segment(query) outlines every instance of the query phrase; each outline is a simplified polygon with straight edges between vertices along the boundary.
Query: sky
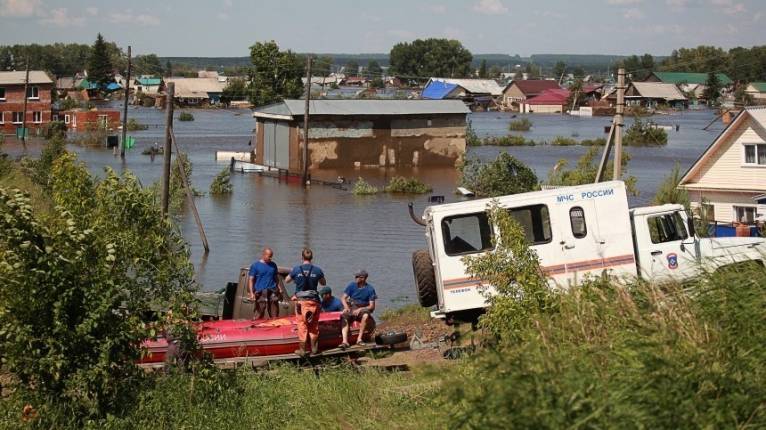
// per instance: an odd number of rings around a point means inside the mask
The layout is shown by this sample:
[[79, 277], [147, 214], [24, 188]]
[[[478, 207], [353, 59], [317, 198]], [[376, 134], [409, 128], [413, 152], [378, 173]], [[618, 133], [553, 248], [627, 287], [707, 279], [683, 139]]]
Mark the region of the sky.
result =
[[703, 44], [723, 47], [750, 46], [766, 43], [766, 0], [428, 0], [395, 0], [379, 1], [357, 0], [131, 0], [122, 2], [107, 0], [0, 0], [0, 44], [65, 42], [92, 43], [98, 33], [124, 47], [131, 44], [135, 54], [155, 53], [161, 56], [247, 56], [251, 45], [257, 41], [275, 40], [281, 48], [302, 52], [327, 53], [387, 53], [395, 43], [430, 37], [458, 38], [472, 53], [496, 53], [526, 56], [537, 53], [604, 54], [641, 54], [666, 55], [676, 48], [697, 46]]

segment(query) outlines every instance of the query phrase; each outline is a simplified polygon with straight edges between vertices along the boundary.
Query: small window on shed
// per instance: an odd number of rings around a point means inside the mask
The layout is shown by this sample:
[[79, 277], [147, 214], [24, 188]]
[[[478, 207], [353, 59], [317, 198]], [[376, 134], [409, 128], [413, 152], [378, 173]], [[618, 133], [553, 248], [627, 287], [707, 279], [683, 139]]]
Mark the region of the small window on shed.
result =
[[569, 212], [570, 218], [570, 222], [573, 236], [576, 238], [583, 238], [587, 236], [587, 227], [583, 208], [579, 207], [572, 207]]

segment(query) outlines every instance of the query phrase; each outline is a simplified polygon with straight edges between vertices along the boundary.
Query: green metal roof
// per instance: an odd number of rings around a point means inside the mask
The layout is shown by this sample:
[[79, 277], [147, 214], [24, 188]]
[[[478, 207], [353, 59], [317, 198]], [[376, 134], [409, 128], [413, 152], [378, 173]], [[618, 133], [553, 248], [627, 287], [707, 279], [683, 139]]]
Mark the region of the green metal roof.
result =
[[146, 86], [157, 86], [161, 84], [161, 78], [139, 78], [135, 80], [140, 84]]
[[[655, 76], [663, 82], [677, 84], [687, 83], [690, 84], [705, 84], [708, 78], [708, 73], [676, 72], [653, 72]], [[716, 73], [717, 76], [722, 85], [730, 85], [733, 81], [724, 73]]]
[[758, 91], [761, 92], [766, 92], [766, 82], [753, 82], [749, 84]]

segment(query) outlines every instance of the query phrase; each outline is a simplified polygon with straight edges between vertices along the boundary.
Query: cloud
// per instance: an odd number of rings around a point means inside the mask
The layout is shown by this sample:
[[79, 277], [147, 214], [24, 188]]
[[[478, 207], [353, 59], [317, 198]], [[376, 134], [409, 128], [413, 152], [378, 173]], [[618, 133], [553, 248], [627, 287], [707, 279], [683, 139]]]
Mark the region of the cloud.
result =
[[643, 0], [607, 0], [607, 4], [612, 5], [629, 5], [638, 4], [642, 3]]
[[746, 10], [744, 3], [737, 3], [733, 0], [710, 0], [711, 5], [718, 7], [720, 11], [728, 15], [732, 15], [745, 12]]
[[224, 0], [223, 3], [224, 7], [228, 8], [232, 7], [232, 0]]
[[88, 15], [93, 16], [97, 16], [98, 14], [98, 8], [94, 7], [87, 7], [85, 10]]
[[509, 10], [503, 4], [500, 0], [480, 0], [473, 6], [473, 10], [476, 12], [489, 15], [496, 15], [507, 14]]
[[622, 16], [626, 19], [640, 19], [644, 18], [644, 14], [640, 9], [636, 8], [632, 8], [627, 10], [626, 10]]
[[157, 16], [145, 14], [133, 14], [131, 10], [127, 10], [126, 12], [119, 12], [111, 13], [109, 17], [109, 21], [116, 24], [136, 24], [140, 26], [156, 26], [160, 24], [160, 20]]
[[0, 16], [15, 17], [27, 17], [40, 14], [42, 12], [41, 7], [42, 5], [41, 0], [0, 0]]
[[429, 12], [433, 14], [443, 15], [447, 12], [447, 8], [446, 5], [442, 4], [430, 4], [428, 5], [424, 5], [421, 9], [422, 11]]
[[217, 18], [220, 20], [226, 21], [227, 20], [230, 18], [229, 14], [224, 12], [221, 12], [217, 14]]
[[86, 19], [82, 16], [70, 16], [67, 8], [58, 8], [50, 11], [50, 14], [38, 21], [42, 24], [52, 25], [64, 28], [67, 27], [79, 27], [84, 25]]
[[397, 29], [393, 29], [387, 31], [388, 34], [398, 39], [408, 40], [415, 39], [416, 37], [415, 33], [412, 32], [407, 30]]

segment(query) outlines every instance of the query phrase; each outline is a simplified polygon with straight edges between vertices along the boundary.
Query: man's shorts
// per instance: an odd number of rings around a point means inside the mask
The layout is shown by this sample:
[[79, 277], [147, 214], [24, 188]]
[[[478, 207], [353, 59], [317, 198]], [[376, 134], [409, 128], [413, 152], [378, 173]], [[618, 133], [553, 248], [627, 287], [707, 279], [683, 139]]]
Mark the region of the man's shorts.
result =
[[255, 294], [256, 302], [260, 301], [263, 302], [280, 302], [283, 298], [281, 292], [277, 289], [265, 289], [267, 290], [256, 291]]
[[365, 310], [360, 312], [356, 315], [353, 314], [353, 312], [360, 308], [358, 307], [353, 307], [352, 305], [351, 313], [345, 314], [343, 316], [346, 320], [350, 322], [357, 321], [361, 321], [363, 316], [363, 315], [367, 314], [370, 318], [372, 315], [371, 311], [370, 311], [366, 309]]

